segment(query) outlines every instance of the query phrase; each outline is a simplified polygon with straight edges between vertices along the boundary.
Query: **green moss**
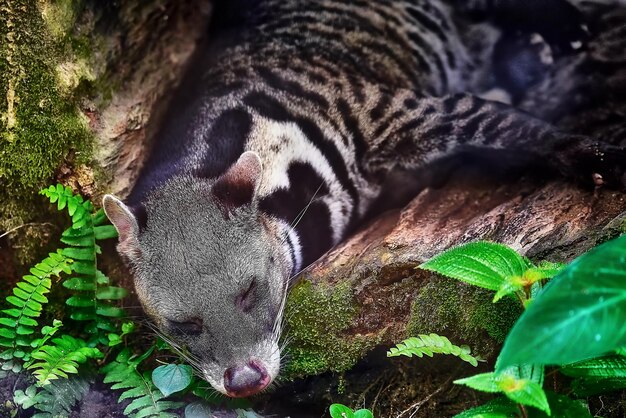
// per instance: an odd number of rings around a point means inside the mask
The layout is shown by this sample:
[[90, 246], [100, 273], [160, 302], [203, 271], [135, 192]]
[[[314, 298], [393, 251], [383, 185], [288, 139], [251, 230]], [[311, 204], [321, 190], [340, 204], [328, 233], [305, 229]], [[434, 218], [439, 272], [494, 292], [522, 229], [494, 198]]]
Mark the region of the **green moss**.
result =
[[463, 284], [453, 279], [438, 276], [434, 277], [424, 286], [414, 301], [412, 307], [412, 316], [407, 328], [407, 335], [415, 335], [433, 332], [447, 336], [456, 344], [467, 344], [478, 354], [487, 355], [493, 352], [497, 344], [501, 344], [509, 331], [523, 310], [519, 302], [510, 298], [506, 298], [496, 303], [492, 303], [493, 292]]
[[40, 2], [39, 8], [42, 18], [45, 23], [49, 33], [58, 38], [66, 36], [71, 29], [76, 19], [76, 16], [82, 2], [75, 0], [53, 0]]
[[60, 83], [59, 69], [78, 69], [87, 74], [85, 62], [75, 65], [71, 64], [73, 58], [68, 30], [72, 27], [78, 5], [77, 1], [51, 1], [11, 0], [0, 5], [0, 84], [0, 186], [4, 192], [0, 196], [0, 231], [28, 222], [42, 207], [43, 202], [37, 195], [37, 190], [51, 182], [57, 169], [64, 163], [69, 164], [87, 162], [91, 160], [92, 140], [85, 117], [78, 111], [77, 104], [70, 92], [82, 75], [72, 71], [65, 71], [67, 84]]
[[352, 297], [352, 292], [349, 284], [345, 283], [331, 289], [315, 286], [305, 279], [291, 290], [286, 308], [287, 333], [286, 338], [290, 341], [286, 349], [288, 361], [284, 375], [289, 378], [318, 374], [327, 371], [342, 372], [353, 366], [365, 353], [377, 343], [378, 336], [358, 336], [346, 337], [344, 333], [357, 313]]

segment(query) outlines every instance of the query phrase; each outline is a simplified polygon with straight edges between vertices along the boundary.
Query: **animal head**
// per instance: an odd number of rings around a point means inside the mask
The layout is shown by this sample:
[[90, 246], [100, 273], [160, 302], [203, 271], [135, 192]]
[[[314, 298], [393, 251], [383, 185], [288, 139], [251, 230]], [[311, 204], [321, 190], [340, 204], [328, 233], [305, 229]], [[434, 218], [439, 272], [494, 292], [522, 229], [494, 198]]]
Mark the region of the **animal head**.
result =
[[188, 360], [201, 371], [206, 380], [217, 390], [232, 397], [244, 397], [260, 392], [277, 376], [280, 367], [279, 332], [288, 279], [291, 269], [289, 258], [282, 248], [280, 234], [273, 219], [259, 211], [257, 205], [261, 163], [256, 153], [246, 152], [225, 174], [214, 180], [185, 177], [174, 178], [150, 194], [145, 203], [145, 225], [140, 228], [137, 218], [129, 207], [110, 194], [104, 197], [104, 210], [119, 233], [118, 250], [133, 271], [136, 291], [146, 312], [175, 348], [188, 353]]

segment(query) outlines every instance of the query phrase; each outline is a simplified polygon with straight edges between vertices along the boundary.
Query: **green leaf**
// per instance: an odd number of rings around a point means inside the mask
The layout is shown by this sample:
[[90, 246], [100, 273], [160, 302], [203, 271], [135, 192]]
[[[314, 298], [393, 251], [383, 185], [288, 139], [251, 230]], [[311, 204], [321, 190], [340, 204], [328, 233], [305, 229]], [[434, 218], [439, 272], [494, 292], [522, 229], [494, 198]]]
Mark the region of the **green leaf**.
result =
[[584, 378], [579, 378], [575, 379], [572, 385], [573, 390], [576, 395], [584, 397], [616, 391], [620, 391], [626, 389], [626, 379], [622, 378], [592, 378], [586, 377]]
[[96, 293], [96, 298], [102, 300], [118, 300], [123, 298], [128, 295], [128, 291], [126, 289], [119, 287], [109, 286], [102, 288], [98, 289]]
[[191, 366], [174, 364], [169, 364], [160, 366], [153, 370], [152, 375], [152, 380], [155, 385], [166, 397], [173, 393], [178, 392], [188, 387], [192, 379], [192, 370]]
[[85, 312], [75, 311], [77, 312], [73, 312], [70, 314], [70, 318], [74, 320], [81, 321], [93, 320], [97, 318], [96, 314], [92, 312]]
[[532, 381], [524, 379], [519, 380], [512, 377], [500, 377], [499, 375], [498, 384], [503, 390], [506, 396], [513, 401], [526, 405], [535, 407], [549, 414], [550, 416], [550, 407], [545, 393], [540, 385]]
[[96, 257], [93, 247], [89, 247], [85, 248], [67, 247], [62, 250], [63, 255], [67, 257], [75, 260], [90, 261], [94, 261]]
[[31, 356], [33, 360], [25, 367], [28, 369], [33, 369], [33, 374], [37, 379], [40, 385], [48, 385], [52, 380], [60, 378], [68, 378], [67, 373], [78, 373], [78, 363], [83, 363], [89, 358], [100, 358], [104, 356], [98, 349], [87, 347], [85, 341], [66, 335], [62, 335], [61, 337], [52, 339], [53, 345], [45, 345], [34, 351]]
[[95, 290], [96, 286], [93, 279], [86, 277], [78, 276], [67, 279], [63, 282], [63, 286], [67, 288], [72, 290], [87, 291], [91, 291]]
[[467, 346], [457, 346], [452, 344], [446, 337], [432, 333], [429, 335], [421, 335], [407, 339], [400, 343], [395, 348], [391, 348], [387, 353], [387, 357], [405, 356], [410, 357], [415, 355], [421, 358], [424, 354], [430, 357], [435, 353], [454, 355], [476, 367], [478, 363], [478, 359], [470, 355], [471, 349]]
[[88, 276], [92, 276], [96, 274], [96, 270], [95, 266], [93, 262], [78, 261], [72, 264], [72, 266], [73, 271], [74, 271], [78, 274]]
[[166, 401], [162, 401], [163, 395], [154, 385], [148, 373], [140, 373], [137, 369], [140, 362], [152, 353], [155, 347], [151, 347], [148, 351], [144, 353], [136, 359], [130, 359], [130, 351], [126, 348], [119, 353], [115, 361], [111, 362], [100, 370], [105, 374], [104, 383], [113, 383], [111, 388], [115, 390], [120, 389], [124, 390], [119, 399], [119, 401], [126, 399], [134, 399], [124, 410], [124, 414], [129, 415], [134, 418], [150, 416], [159, 417], [173, 417], [174, 415], [166, 411], [170, 409], [181, 407], [181, 403]]
[[501, 387], [498, 384], [495, 373], [491, 372], [476, 375], [466, 378], [456, 380], [452, 383], [464, 385], [476, 390], [484, 392], [493, 393], [498, 393], [503, 391]]
[[[546, 393], [551, 412], [551, 418], [592, 418], [592, 416], [584, 401], [574, 400], [566, 396], [547, 391]], [[532, 415], [533, 418], [546, 417], [548, 416], [544, 414], [541, 413]]]
[[453, 418], [508, 418], [517, 416], [519, 412], [519, 407], [516, 403], [505, 397], [499, 397], [485, 404], [462, 412], [454, 416]]
[[374, 418], [373, 415], [372, 411], [371, 411], [367, 409], [360, 409], [354, 412], [354, 418]]
[[550, 414], [550, 408], [545, 393], [540, 384], [526, 378], [520, 378], [513, 374], [505, 373], [496, 374], [498, 373], [491, 372], [477, 375], [455, 381], [454, 384], [462, 384], [480, 391], [492, 393], [504, 393], [507, 397], [515, 402], [535, 407]]
[[79, 294], [69, 298], [65, 301], [68, 306], [77, 307], [86, 307], [93, 306], [94, 304], [94, 300], [89, 296], [81, 294]]
[[573, 377], [611, 378], [615, 378], [626, 379], [626, 357], [616, 356], [614, 357], [606, 357], [594, 359], [563, 366], [560, 370], [563, 374]]
[[606, 354], [626, 345], [626, 255], [626, 235], [593, 249], [575, 260], [547, 285], [523, 314], [507, 337], [499, 359], [499, 368], [524, 363], [547, 364], [568, 364]]
[[17, 323], [18, 322], [14, 319], [10, 318], [1, 318], [0, 316], [0, 324], [3, 325], [7, 326], [11, 328], [12, 328], [16, 327]]
[[329, 409], [331, 417], [334, 418], [353, 418], [355, 417], [354, 413], [352, 409], [344, 405], [335, 403], [331, 405]]
[[184, 418], [214, 418], [210, 408], [206, 403], [202, 402], [194, 402], [186, 406], [184, 413]]
[[106, 239], [115, 238], [118, 236], [117, 231], [113, 225], [101, 225], [103, 226], [98, 226], [94, 227], [94, 232], [96, 240], [102, 240]]
[[108, 317], [119, 318], [125, 316], [125, 312], [122, 308], [110, 306], [101, 306], [96, 309], [96, 313], [99, 315]]
[[499, 289], [507, 277], [521, 276], [531, 265], [528, 261], [511, 249], [503, 245], [489, 242], [474, 242], [450, 249], [421, 265], [420, 267], [467, 283], [494, 291]]

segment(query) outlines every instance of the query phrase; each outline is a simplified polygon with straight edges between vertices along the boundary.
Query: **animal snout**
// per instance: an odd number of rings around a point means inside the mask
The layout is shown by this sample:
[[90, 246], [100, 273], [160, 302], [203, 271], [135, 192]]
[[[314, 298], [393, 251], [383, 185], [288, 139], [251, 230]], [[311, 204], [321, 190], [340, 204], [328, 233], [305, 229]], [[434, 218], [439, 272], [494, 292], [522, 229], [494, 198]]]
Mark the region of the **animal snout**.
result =
[[247, 364], [234, 366], [227, 369], [224, 373], [224, 386], [228, 395], [232, 397], [245, 397], [253, 395], [263, 390], [270, 382], [270, 378], [264, 365], [259, 360], [250, 360]]

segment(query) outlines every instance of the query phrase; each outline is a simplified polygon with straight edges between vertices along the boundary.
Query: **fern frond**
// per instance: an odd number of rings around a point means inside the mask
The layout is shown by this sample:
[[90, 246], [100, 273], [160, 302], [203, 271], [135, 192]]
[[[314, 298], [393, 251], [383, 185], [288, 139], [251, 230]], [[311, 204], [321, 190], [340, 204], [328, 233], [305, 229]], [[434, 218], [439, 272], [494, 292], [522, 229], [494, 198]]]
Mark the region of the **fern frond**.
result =
[[70, 187], [57, 184], [56, 186], [52, 185], [47, 188], [40, 191], [39, 193], [48, 197], [51, 203], [57, 203], [57, 207], [60, 212], [67, 207], [68, 212], [72, 219], [72, 228], [79, 229], [86, 225], [90, 221], [91, 215], [94, 209], [93, 205], [90, 201], [86, 201], [79, 195], [75, 195]]
[[163, 400], [164, 396], [160, 391], [152, 382], [149, 372], [141, 372], [137, 369], [140, 363], [151, 351], [146, 353], [138, 359], [134, 359], [130, 357], [130, 351], [127, 349], [123, 349], [115, 360], [104, 367], [100, 370], [105, 374], [104, 383], [113, 383], [111, 388], [115, 390], [124, 389], [118, 400], [120, 402], [126, 399], [132, 399], [131, 403], [124, 409], [124, 414], [132, 418], [157, 417], [176, 417], [176, 415], [167, 411], [181, 407], [184, 403]]
[[82, 399], [89, 389], [91, 382], [91, 378], [84, 376], [73, 376], [68, 379], [61, 379], [53, 381], [42, 388], [33, 385], [23, 390], [17, 390], [14, 394], [14, 401], [24, 409], [28, 409], [32, 407], [41, 412], [32, 415], [32, 418], [53, 418], [65, 416], [69, 416], [73, 407]]
[[7, 302], [14, 307], [3, 310], [0, 319], [0, 346], [8, 347], [0, 356], [4, 360], [9, 360], [1, 367], [6, 370], [10, 368], [17, 372], [21, 369], [20, 362], [11, 361], [16, 358], [27, 361], [29, 357], [30, 346], [33, 339], [32, 335], [38, 325], [36, 318], [40, 316], [44, 305], [49, 301], [45, 296], [50, 290], [53, 277], [59, 276], [61, 272], [69, 273], [72, 261], [59, 252], [53, 253], [30, 269], [30, 274], [23, 277], [13, 290], [13, 295], [6, 297]]
[[84, 328], [87, 333], [91, 334], [90, 344], [108, 344], [106, 333], [118, 330], [112, 319], [124, 317], [124, 310], [115, 306], [110, 302], [120, 300], [127, 295], [127, 291], [119, 287], [111, 286], [108, 277], [97, 268], [97, 256], [100, 252], [100, 248], [96, 241], [116, 237], [117, 233], [112, 225], [108, 224], [106, 216], [102, 210], [93, 213], [95, 207], [88, 201], [84, 201], [80, 195], [74, 195], [71, 189], [59, 184], [40, 191], [53, 203], [57, 202], [59, 211], [67, 207], [69, 214], [72, 218], [72, 226], [62, 233], [61, 241], [69, 246], [61, 251], [64, 256], [73, 260], [72, 268], [73, 276], [63, 282], [63, 286], [75, 292], [66, 302], [72, 309], [71, 318], [80, 321], [88, 321]]
[[432, 333], [428, 335], [421, 334], [417, 337], [412, 337], [405, 340], [387, 352], [388, 357], [406, 356], [411, 357], [415, 355], [421, 358], [424, 354], [432, 358], [434, 353], [441, 354], [454, 355], [476, 367], [479, 359], [469, 354], [472, 352], [468, 346], [457, 346], [451, 343], [446, 337]]
[[61, 337], [52, 339], [53, 345], [45, 345], [34, 351], [31, 355], [32, 358], [30, 362], [25, 365], [28, 370], [33, 369], [33, 375], [37, 378], [39, 385], [47, 385], [52, 380], [60, 378], [67, 378], [69, 373], [78, 373], [78, 369], [79, 363], [84, 363], [89, 358], [100, 358], [104, 355], [96, 348], [87, 347], [85, 340], [77, 339], [69, 335], [62, 335]]

